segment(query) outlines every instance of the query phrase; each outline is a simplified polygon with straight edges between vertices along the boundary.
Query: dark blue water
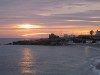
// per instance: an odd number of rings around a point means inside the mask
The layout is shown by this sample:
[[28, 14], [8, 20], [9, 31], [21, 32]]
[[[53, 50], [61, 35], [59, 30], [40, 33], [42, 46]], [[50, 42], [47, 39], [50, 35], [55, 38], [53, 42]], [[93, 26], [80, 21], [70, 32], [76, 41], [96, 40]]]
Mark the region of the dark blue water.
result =
[[98, 75], [99, 73], [94, 70], [92, 65], [92, 67], [91, 68], [92, 63], [95, 61], [90, 59], [95, 59], [95, 57], [99, 57], [100, 55], [100, 50], [97, 48], [92, 48], [88, 46], [84, 47], [80, 46], [32, 46], [34, 45], [29, 46], [25, 46], [21, 45], [13, 46], [9, 45], [11, 46], [2, 45], [1, 47], [0, 45], [0, 75]]

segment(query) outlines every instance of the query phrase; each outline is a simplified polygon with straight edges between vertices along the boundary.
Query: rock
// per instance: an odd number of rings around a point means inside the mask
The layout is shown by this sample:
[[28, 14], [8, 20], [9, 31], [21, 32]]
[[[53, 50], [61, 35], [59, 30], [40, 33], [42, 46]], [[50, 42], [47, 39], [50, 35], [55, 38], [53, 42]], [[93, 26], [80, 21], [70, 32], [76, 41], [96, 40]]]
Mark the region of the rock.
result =
[[96, 69], [100, 70], [100, 64], [99, 62], [96, 66]]

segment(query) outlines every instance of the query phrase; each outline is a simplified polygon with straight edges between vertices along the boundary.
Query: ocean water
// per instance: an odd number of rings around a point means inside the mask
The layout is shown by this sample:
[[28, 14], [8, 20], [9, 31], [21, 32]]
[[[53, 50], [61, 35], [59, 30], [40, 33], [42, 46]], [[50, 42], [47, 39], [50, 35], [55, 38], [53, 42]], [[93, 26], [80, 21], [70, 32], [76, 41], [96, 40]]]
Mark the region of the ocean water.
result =
[[4, 44], [10, 43], [15, 41], [26, 40], [35, 40], [37, 38], [0, 38], [0, 43], [1, 45]]
[[66, 46], [41, 46], [35, 45], [37, 46], [31, 45], [1, 45], [0, 48], [0, 75], [100, 75], [100, 71], [95, 68], [96, 64], [100, 62], [100, 50], [99, 48], [95, 48], [87, 46], [72, 45]]

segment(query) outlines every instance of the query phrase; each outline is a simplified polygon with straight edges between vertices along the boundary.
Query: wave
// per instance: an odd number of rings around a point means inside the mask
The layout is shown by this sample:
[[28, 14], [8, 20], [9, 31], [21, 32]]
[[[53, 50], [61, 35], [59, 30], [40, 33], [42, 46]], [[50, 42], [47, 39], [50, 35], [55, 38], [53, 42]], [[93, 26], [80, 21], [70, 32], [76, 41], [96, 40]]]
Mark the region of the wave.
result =
[[90, 65], [92, 72], [96, 74], [96, 75], [100, 75], [100, 55], [99, 57], [95, 57], [90, 59]]

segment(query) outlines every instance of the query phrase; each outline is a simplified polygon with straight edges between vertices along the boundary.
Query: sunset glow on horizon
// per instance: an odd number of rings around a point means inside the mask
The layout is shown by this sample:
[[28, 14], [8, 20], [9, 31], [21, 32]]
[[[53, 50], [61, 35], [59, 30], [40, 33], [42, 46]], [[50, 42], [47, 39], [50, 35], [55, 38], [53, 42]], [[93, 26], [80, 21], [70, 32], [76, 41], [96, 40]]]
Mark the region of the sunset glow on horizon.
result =
[[[56, 34], [60, 36], [65, 35], [63, 34], [74, 35], [79, 35], [81, 34], [88, 35], [90, 30], [95, 30], [93, 31], [100, 30], [100, 1], [98, 0], [75, 0], [77, 1], [72, 0], [12, 0], [14, 1], [10, 0], [9, 1], [5, 0], [0, 0], [0, 20], [0, 38], [43, 38], [48, 37], [49, 34], [52, 33]], [[72, 2], [74, 1], [74, 3]]]
[[23, 25], [18, 25], [18, 28], [30, 29], [33, 28], [41, 28], [41, 26], [28, 24], [21, 24]]
[[82, 35], [80, 34], [84, 35], [82, 34], [87, 35], [88, 35], [90, 30], [94, 30], [94, 31], [98, 30], [98, 26], [78, 26], [78, 27], [73, 25], [65, 26], [56, 26], [58, 25], [54, 26], [40, 26], [38, 25], [34, 27], [34, 25], [31, 25], [25, 26], [25, 24], [23, 24], [20, 26], [16, 25], [12, 27], [8, 27], [8, 29], [3, 27], [5, 29], [0, 30], [1, 33], [0, 34], [1, 35], [6, 37], [9, 36], [9, 38], [12, 37], [17, 38], [15, 37], [20, 38], [18, 37], [23, 38], [39, 38], [44, 37], [42, 38], [48, 37], [49, 34], [52, 33], [56, 34], [60, 36], [65, 35], [63, 34], [74, 35]]

